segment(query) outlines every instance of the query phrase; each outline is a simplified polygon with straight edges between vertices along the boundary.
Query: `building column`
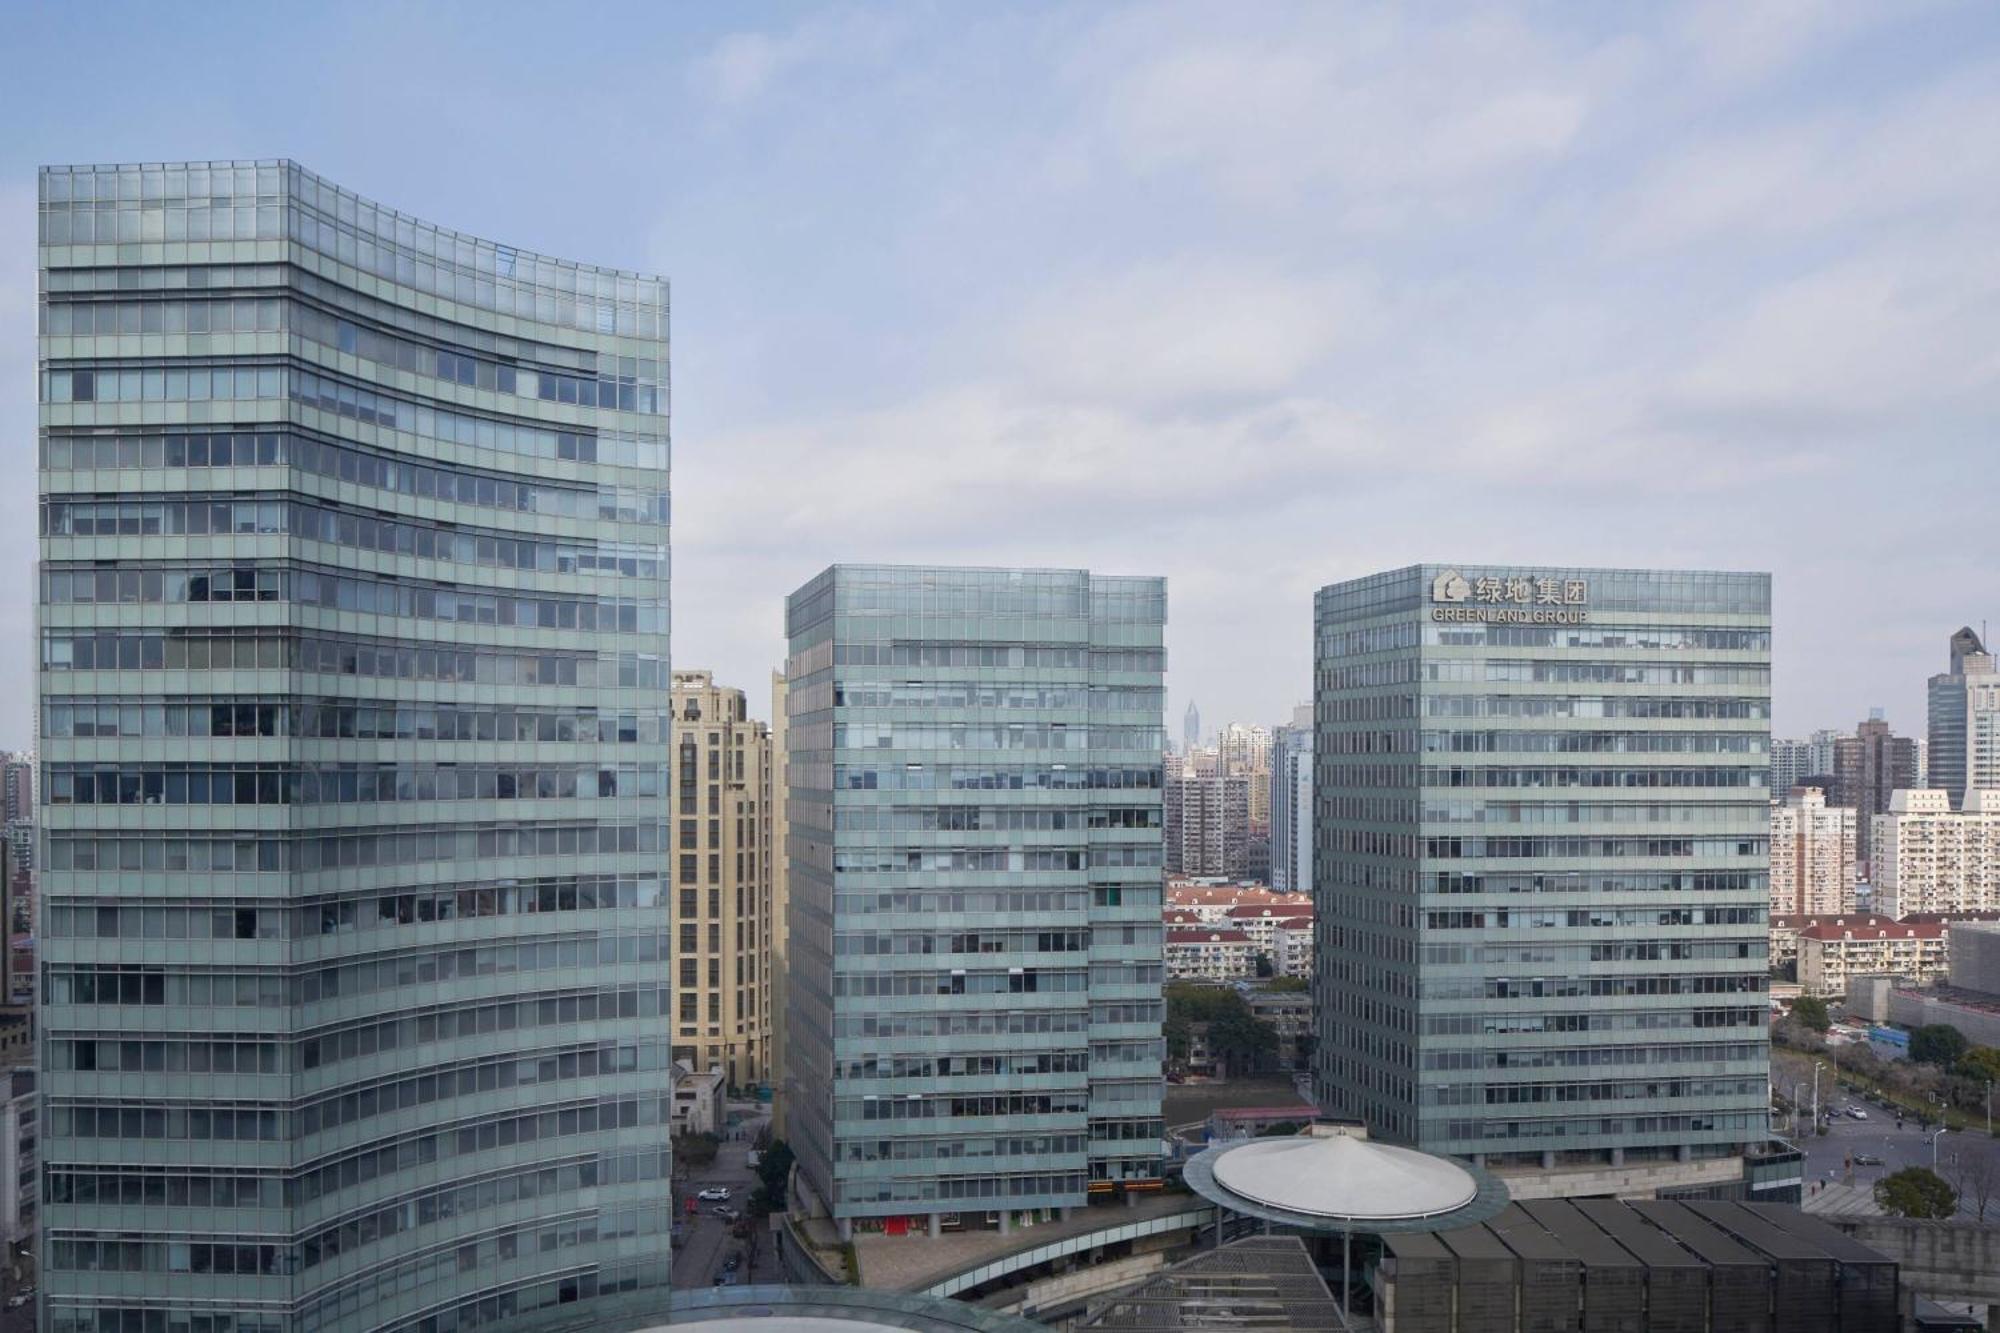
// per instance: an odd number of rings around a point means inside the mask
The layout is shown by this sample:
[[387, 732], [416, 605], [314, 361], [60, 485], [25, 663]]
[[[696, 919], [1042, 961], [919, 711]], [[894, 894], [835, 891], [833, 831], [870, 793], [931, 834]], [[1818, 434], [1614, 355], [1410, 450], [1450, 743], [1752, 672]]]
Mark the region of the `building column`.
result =
[[1683, 1163], [1691, 1162], [1692, 1158], [1691, 1145], [1683, 1143], [1677, 1147], [1677, 1161]]
[[851, 1218], [840, 1218], [838, 1222], [838, 1233], [843, 1243], [851, 1242], [853, 1238], [853, 1223]]
[[1001, 1209], [999, 1231], [1002, 1236], [1010, 1235], [1013, 1228], [1012, 1209]]
[[929, 1215], [928, 1223], [930, 1236], [935, 1239], [942, 1235], [941, 1223], [941, 1214], [934, 1213]]
[[1060, 1206], [1057, 1211], [1058, 1220], [1062, 1222], [1067, 1222], [1070, 1218], [1072, 1210], [1070, 1206]]
[[1544, 1150], [1541, 1155], [1541, 1166], [1543, 1170], [1552, 1170], [1555, 1165], [1555, 1154], [1553, 1150]]
[[1611, 1164], [1615, 1167], [1623, 1167], [1625, 1160], [1625, 1149], [1621, 1146], [1611, 1148]]

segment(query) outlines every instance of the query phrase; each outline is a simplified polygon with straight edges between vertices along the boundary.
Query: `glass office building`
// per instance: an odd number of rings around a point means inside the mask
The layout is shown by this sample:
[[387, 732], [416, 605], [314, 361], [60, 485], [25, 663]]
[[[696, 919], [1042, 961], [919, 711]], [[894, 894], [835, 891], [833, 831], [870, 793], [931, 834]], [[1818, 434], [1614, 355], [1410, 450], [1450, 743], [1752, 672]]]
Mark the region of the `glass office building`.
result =
[[1010, 1226], [1108, 1194], [1160, 1188], [1162, 1042], [1161, 812], [1165, 581], [1065, 571], [833, 566], [790, 596], [788, 763], [791, 874], [790, 1131], [806, 1180], [844, 1230]]
[[42, 1326], [57, 1333], [285, 1333], [531, 1327], [663, 1303], [668, 1249], [667, 703], [667, 290], [661, 279], [559, 261], [438, 228], [364, 200], [285, 161], [45, 169], [40, 178], [41, 311], [39, 705], [42, 809]]
[[1732, 1157], [1767, 1137], [1768, 1070], [1766, 972], [1770, 589], [1766, 574], [1423, 565], [1333, 585], [1318, 592], [1316, 614], [1314, 783], [1319, 1101], [1331, 1113], [1364, 1118], [1382, 1136], [1500, 1168], [1626, 1166]]

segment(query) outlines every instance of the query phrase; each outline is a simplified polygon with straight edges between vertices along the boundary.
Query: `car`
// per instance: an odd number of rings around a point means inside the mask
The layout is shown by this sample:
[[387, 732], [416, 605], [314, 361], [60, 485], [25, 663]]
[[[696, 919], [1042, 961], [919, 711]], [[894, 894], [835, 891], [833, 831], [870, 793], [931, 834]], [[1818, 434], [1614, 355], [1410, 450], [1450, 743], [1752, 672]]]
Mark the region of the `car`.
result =
[[1857, 1120], [1865, 1120], [1869, 1119], [1868, 1112], [1858, 1107], [1850, 1107], [1847, 1112], [1850, 1117]]
[[726, 1187], [715, 1186], [702, 1189], [696, 1197], [704, 1202], [727, 1201], [731, 1196], [731, 1191]]
[[1856, 1153], [1853, 1159], [1855, 1166], [1881, 1166], [1885, 1163], [1880, 1156], [1864, 1153]]
[[739, 1219], [742, 1215], [740, 1211], [728, 1206], [718, 1206], [712, 1210], [713, 1215], [731, 1221]]

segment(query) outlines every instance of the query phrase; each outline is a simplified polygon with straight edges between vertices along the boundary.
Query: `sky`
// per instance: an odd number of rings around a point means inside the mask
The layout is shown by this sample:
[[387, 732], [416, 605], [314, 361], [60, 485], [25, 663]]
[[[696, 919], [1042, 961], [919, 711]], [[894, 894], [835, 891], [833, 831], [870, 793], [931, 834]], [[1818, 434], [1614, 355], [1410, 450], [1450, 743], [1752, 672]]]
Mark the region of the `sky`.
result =
[[1924, 677], [1944, 667], [1949, 632], [2000, 614], [1993, 553], [2000, 479], [2000, 10], [1989, 3], [1744, 0], [1659, 6], [1282, 4], [1004, 5], [25, 4], [0, 3], [0, 513], [0, 703], [0, 746], [26, 745], [33, 687], [35, 174], [38, 163], [285, 157], [397, 209], [524, 248], [670, 276], [674, 301], [674, 661], [745, 687], [761, 714], [769, 670], [783, 662], [782, 598], [831, 561], [1069, 566], [1169, 578], [1169, 734], [1192, 697], [1208, 723], [1282, 720], [1309, 694], [1311, 596], [1328, 582], [1419, 561], [1762, 569], [1774, 573], [1774, 729], [1851, 726], [1879, 705], [1899, 730], [1922, 734]]

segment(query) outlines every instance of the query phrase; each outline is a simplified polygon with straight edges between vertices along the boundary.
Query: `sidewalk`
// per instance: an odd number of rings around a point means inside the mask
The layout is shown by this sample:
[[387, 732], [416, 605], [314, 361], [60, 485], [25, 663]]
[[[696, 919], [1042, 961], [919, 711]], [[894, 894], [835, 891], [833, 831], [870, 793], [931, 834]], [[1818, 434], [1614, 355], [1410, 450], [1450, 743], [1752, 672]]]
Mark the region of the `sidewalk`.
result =
[[1830, 1216], [1883, 1216], [1883, 1211], [1874, 1198], [1872, 1187], [1829, 1182], [1821, 1190], [1814, 1192], [1809, 1181], [1801, 1210], [1810, 1214]]

